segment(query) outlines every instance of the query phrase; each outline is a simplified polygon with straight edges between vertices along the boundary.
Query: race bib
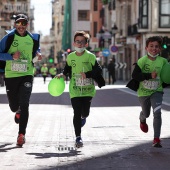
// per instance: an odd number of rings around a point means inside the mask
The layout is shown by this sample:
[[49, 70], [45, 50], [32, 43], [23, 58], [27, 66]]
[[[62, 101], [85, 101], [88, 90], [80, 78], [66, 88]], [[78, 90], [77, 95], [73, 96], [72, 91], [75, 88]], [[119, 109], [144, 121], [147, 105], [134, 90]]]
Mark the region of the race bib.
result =
[[11, 71], [22, 72], [27, 72], [27, 60], [22, 60], [24, 61], [12, 61], [11, 66]]
[[75, 74], [75, 78], [76, 86], [83, 86], [92, 85], [93, 83], [92, 78], [90, 78], [82, 79], [81, 74]]
[[156, 79], [152, 80], [147, 80], [143, 81], [143, 87], [147, 89], [154, 90], [156, 90], [159, 86], [159, 79], [154, 80]]

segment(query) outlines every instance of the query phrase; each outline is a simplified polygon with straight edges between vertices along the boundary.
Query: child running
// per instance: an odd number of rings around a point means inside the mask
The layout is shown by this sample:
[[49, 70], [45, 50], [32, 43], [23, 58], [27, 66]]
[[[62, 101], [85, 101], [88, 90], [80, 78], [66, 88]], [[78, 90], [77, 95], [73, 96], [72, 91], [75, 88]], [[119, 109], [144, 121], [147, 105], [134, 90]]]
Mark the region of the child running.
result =
[[75, 51], [71, 53], [67, 56], [67, 59], [65, 67], [63, 73], [57, 75], [56, 77], [61, 78], [59, 77], [64, 76], [64, 78], [68, 75], [70, 79], [69, 90], [71, 101], [72, 106], [74, 111], [73, 123], [75, 131], [76, 140], [75, 141], [75, 146], [79, 148], [83, 146], [83, 141], [81, 135], [81, 128], [85, 125], [86, 121], [86, 118], [89, 116], [92, 99], [95, 96], [96, 92], [95, 88], [94, 81], [95, 80], [100, 88], [105, 85], [105, 82], [101, 74], [102, 74], [102, 69], [100, 65], [98, 63], [95, 55], [87, 50], [85, 49], [88, 45], [89, 38], [89, 34], [83, 31], [77, 31], [74, 36], [74, 41], [73, 45], [75, 49]]
[[164, 65], [168, 62], [167, 59], [164, 58], [160, 56], [162, 40], [161, 38], [157, 36], [152, 36], [154, 37], [149, 37], [146, 41], [146, 47], [145, 47], [147, 54], [139, 59], [136, 64], [132, 74], [132, 78], [133, 78], [126, 86], [134, 90], [134, 86], [135, 82], [137, 82], [139, 86], [136, 88], [140, 104], [142, 109], [140, 113], [139, 120], [140, 118], [140, 127], [143, 132], [146, 133], [148, 132], [148, 126], [146, 122], [146, 119], [150, 116], [151, 106], [153, 110], [153, 128], [154, 132], [153, 147], [162, 147], [160, 137], [162, 121], [161, 114], [161, 108], [163, 97], [163, 83], [160, 77], [161, 70]]

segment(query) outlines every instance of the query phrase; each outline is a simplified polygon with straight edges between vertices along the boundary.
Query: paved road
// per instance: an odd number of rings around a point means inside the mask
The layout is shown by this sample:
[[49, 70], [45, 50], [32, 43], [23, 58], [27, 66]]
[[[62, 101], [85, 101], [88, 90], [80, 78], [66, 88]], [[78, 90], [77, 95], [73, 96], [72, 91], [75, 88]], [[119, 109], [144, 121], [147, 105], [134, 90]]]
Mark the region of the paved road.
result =
[[14, 114], [9, 110], [4, 88], [0, 87], [0, 113], [2, 117], [0, 123], [0, 157], [0, 169], [7, 170], [93, 170], [138, 170], [142, 169], [153, 170], [170, 170], [170, 134], [169, 127], [170, 113], [169, 115], [170, 108], [168, 95], [170, 90], [166, 89], [165, 99], [162, 112], [163, 123], [161, 136], [162, 140], [163, 148], [154, 148], [151, 146], [153, 137], [152, 121], [153, 117], [152, 114], [147, 121], [149, 126], [149, 132], [146, 134], [142, 133], [139, 128], [139, 118], [138, 120], [140, 109], [138, 99], [134, 93], [125, 87], [124, 83], [117, 82], [115, 86], [109, 85], [97, 91], [97, 94], [93, 101], [90, 115], [85, 126], [82, 130], [82, 135], [84, 142], [84, 147], [80, 149], [74, 149], [74, 130], [72, 124], [72, 117], [73, 115], [68, 94], [68, 84], [66, 87], [65, 93], [58, 97], [53, 97], [48, 94], [47, 87], [49, 79], [45, 85], [40, 77], [35, 79], [33, 92], [30, 103], [30, 117], [27, 130], [26, 139], [26, 144], [21, 148], [15, 147], [18, 127], [13, 120]]

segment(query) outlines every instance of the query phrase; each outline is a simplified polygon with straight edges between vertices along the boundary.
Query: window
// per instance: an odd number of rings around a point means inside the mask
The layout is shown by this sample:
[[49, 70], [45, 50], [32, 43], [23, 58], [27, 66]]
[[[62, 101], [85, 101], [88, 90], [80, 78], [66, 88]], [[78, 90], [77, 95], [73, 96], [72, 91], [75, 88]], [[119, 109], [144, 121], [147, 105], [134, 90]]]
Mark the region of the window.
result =
[[139, 28], [148, 28], [148, 0], [140, 0], [139, 3], [139, 18], [138, 22]]
[[78, 10], [78, 21], [89, 21], [90, 19], [89, 10]]
[[96, 37], [97, 31], [97, 22], [94, 22], [93, 25], [93, 36]]
[[170, 28], [170, 0], [160, 0], [159, 3], [160, 3], [159, 6], [159, 12], [160, 10], [159, 15], [160, 13], [159, 18], [159, 27], [162, 28]]
[[109, 4], [108, 5], [108, 9], [111, 10], [115, 10], [116, 3], [115, 0], [110, 0]]
[[93, 6], [95, 12], [96, 11], [98, 10], [98, 0], [93, 0], [93, 2], [94, 8]]

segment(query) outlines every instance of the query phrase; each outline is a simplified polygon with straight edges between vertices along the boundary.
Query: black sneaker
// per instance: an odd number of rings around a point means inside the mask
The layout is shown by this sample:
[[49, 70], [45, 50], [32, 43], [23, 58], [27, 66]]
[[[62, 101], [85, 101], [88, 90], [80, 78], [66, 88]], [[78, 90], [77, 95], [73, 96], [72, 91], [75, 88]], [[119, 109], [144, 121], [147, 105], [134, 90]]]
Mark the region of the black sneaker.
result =
[[75, 147], [79, 148], [82, 147], [83, 147], [83, 142], [81, 137], [79, 135], [76, 139], [75, 143]]
[[86, 118], [81, 118], [81, 127], [83, 127], [84, 126], [86, 122]]

